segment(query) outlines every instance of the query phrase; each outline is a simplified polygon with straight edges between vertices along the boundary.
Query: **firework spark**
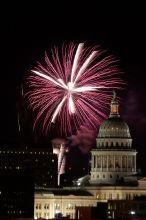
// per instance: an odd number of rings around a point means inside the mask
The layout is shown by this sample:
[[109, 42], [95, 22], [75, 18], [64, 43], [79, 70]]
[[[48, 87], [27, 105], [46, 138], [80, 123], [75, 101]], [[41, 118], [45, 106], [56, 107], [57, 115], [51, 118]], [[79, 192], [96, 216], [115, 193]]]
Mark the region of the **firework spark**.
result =
[[37, 115], [34, 125], [34, 129], [39, 122], [39, 120], [42, 124], [43, 129], [47, 133], [50, 128], [52, 123], [57, 123], [62, 134], [70, 135], [71, 134], [82, 125], [88, 123], [92, 128], [97, 126], [106, 115], [105, 111], [111, 99], [111, 89], [119, 89], [122, 82], [119, 77], [119, 71], [114, 58], [112, 55], [104, 56], [105, 52], [98, 49], [98, 51], [93, 48], [86, 48], [83, 43], [76, 45], [73, 43], [67, 46], [63, 46], [61, 51], [56, 48], [52, 51], [52, 56], [48, 57], [45, 53], [45, 64], [43, 65], [39, 63], [35, 70], [32, 70], [28, 80], [29, 90], [26, 95], [29, 102], [29, 106]]

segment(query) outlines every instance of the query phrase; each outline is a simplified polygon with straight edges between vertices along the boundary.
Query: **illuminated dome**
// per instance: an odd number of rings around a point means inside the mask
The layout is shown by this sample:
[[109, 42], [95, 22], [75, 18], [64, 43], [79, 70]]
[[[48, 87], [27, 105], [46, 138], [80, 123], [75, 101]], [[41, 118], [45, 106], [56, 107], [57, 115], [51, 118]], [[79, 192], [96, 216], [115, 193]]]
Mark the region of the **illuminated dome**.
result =
[[116, 95], [115, 92], [112, 100], [111, 103], [111, 108], [109, 118], [104, 121], [100, 126], [98, 136], [96, 142], [97, 140], [97, 148], [108, 147], [106, 148], [112, 147], [114, 148], [117, 147], [127, 148], [131, 147], [132, 143], [132, 141], [128, 125], [121, 119], [118, 111], [119, 105], [117, 100], [116, 99]]
[[104, 121], [100, 127], [98, 135], [98, 138], [109, 138], [107, 137], [113, 138], [111, 137], [116, 138], [131, 138], [131, 137], [128, 125], [123, 121], [122, 120], [121, 118], [108, 118], [108, 119]]

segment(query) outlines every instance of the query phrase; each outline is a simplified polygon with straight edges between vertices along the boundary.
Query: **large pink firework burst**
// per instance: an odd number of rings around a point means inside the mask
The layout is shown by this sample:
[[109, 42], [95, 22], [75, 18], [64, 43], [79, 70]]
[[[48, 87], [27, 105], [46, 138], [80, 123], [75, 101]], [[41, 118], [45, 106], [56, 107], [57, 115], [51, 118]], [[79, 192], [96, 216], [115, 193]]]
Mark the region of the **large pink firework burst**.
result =
[[106, 109], [111, 99], [112, 93], [112, 89], [121, 89], [122, 81], [119, 77], [120, 72], [117, 66], [116, 61], [112, 55], [105, 56], [105, 51], [100, 50], [99, 47], [85, 47], [84, 43], [76, 44], [70, 44], [62, 47], [62, 49], [54, 48], [52, 51], [51, 56], [45, 55], [45, 62], [43, 65], [39, 63], [35, 69], [31, 71], [31, 74], [28, 79], [29, 90], [26, 95], [29, 102], [29, 106], [36, 114], [36, 119], [34, 123], [34, 129], [41, 121], [42, 128], [46, 133], [50, 130], [52, 123], [56, 123], [58, 128], [62, 134], [70, 135], [82, 125], [89, 124], [92, 128], [97, 126], [106, 115]]

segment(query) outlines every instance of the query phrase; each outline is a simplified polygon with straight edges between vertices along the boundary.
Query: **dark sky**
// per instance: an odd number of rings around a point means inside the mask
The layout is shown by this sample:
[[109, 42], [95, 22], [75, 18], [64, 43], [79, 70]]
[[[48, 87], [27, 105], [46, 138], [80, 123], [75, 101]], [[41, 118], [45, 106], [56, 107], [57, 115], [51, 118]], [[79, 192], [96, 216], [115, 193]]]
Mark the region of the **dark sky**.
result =
[[146, 84], [145, 75], [146, 69], [145, 65], [146, 37], [145, 31], [146, 23], [145, 24], [146, 16], [142, 11], [142, 7], [133, 6], [129, 7], [121, 5], [110, 7], [107, 4], [101, 7], [97, 4], [88, 2], [84, 5], [79, 6], [72, 3], [59, 5], [54, 2], [54, 5], [35, 5], [31, 6], [27, 5], [7, 6], [4, 9], [4, 14], [1, 19], [2, 23], [1, 29], [2, 41], [1, 39], [2, 47], [1, 53], [2, 59], [0, 83], [0, 96], [1, 102], [0, 115], [1, 119], [0, 124], [0, 140], [2, 144], [9, 143], [15, 143], [18, 135], [17, 124], [17, 111], [16, 105], [18, 97], [18, 87], [26, 74], [36, 63], [36, 61], [41, 60], [44, 56], [44, 51], [54, 45], [59, 45], [64, 42], [74, 41], [79, 43], [85, 41], [91, 45], [99, 44], [104, 49], [106, 49], [120, 60], [120, 66], [126, 74], [128, 88], [123, 100], [121, 108], [121, 115], [129, 123], [134, 140], [134, 144], [137, 148], [143, 157], [142, 161], [146, 160], [146, 142], [145, 138], [146, 124]]

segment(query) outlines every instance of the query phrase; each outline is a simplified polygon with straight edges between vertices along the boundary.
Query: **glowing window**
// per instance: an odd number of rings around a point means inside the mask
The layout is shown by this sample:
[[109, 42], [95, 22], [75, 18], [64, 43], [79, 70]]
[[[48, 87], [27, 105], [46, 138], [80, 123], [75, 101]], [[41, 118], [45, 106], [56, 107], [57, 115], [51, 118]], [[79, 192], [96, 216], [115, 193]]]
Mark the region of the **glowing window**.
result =
[[113, 113], [117, 113], [117, 106], [113, 105], [111, 109], [112, 114]]

